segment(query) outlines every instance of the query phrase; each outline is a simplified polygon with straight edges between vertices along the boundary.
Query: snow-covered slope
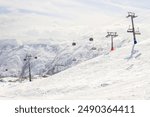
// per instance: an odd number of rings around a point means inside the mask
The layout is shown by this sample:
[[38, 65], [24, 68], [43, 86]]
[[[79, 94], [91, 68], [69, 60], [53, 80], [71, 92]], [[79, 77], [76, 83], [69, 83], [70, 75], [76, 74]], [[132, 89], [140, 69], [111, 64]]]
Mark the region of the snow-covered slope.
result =
[[[150, 36], [149, 30], [150, 22], [148, 1], [136, 1], [122, 0], [122, 2], [118, 2], [117, 0], [103, 0], [99, 1], [95, 0], [44, 0], [30, 0], [26, 1], [14, 0], [1, 0], [0, 3], [0, 98], [29, 98], [66, 99], [149, 99], [149, 81], [148, 77], [149, 73], [149, 57], [148, 53], [150, 41], [148, 40]], [[131, 25], [130, 20], [125, 18], [128, 11], [134, 11], [139, 17], [135, 19], [135, 28], [139, 27], [141, 31], [142, 35], [137, 37], [138, 43], [135, 48], [132, 44], [131, 39], [131, 34], [127, 34], [128, 25]], [[110, 53], [110, 40], [105, 38], [107, 31], [114, 31], [118, 32], [119, 37], [114, 40], [115, 51]], [[33, 82], [29, 83], [28, 80], [22, 80], [22, 83], [18, 82], [19, 78], [24, 78], [28, 77], [28, 63], [24, 60], [27, 55], [32, 55], [31, 68], [33, 78]], [[94, 42], [89, 42], [90, 37], [94, 37]], [[72, 42], [76, 42], [78, 46], [71, 46]], [[43, 79], [43, 77], [47, 76], [47, 79]], [[34, 57], [38, 57], [35, 61]]]
[[14, 83], [10, 82], [0, 82], [0, 98], [3, 99], [61, 99], [150, 99], [150, 81], [149, 77], [150, 73], [150, 59], [149, 61], [150, 56], [149, 52], [150, 48], [150, 39], [145, 41], [141, 42], [134, 46], [130, 43], [126, 46], [118, 49], [108, 54], [102, 55], [98, 57], [82, 63], [76, 66], [64, 71], [49, 77], [48, 79], [36, 79], [32, 82], [25, 81], [21, 83], [17, 82]]

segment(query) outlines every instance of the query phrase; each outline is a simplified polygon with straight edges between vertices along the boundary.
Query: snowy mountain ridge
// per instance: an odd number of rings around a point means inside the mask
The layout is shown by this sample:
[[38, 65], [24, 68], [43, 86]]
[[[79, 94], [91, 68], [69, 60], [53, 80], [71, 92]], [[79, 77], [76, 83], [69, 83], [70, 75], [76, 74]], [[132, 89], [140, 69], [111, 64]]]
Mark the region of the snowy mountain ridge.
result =
[[150, 74], [149, 58], [150, 40], [146, 40], [133, 46], [131, 42], [130, 45], [122, 47], [108, 54], [102, 55], [88, 61], [80, 63], [76, 66], [45, 79], [36, 79], [32, 82], [24, 81], [21, 83], [17, 82], [13, 83], [9, 82], [4, 83], [0, 83], [1, 87], [0, 92], [1, 92], [0, 97], [7, 99], [11, 98], [12, 99], [150, 99], [150, 90], [149, 85], [150, 87], [149, 72]]
[[[39, 75], [39, 76], [52, 75], [59, 72], [78, 64], [84, 61], [91, 59], [100, 55], [109, 53], [110, 49], [110, 44], [109, 46], [110, 40], [108, 39], [104, 39], [100, 43], [98, 39], [94, 39], [92, 42], [87, 39], [87, 41], [84, 40], [80, 42], [76, 42], [77, 46], [72, 46], [72, 43], [57, 43], [50, 40], [43, 40], [43, 42], [40, 40], [35, 43], [21, 44], [16, 42], [18, 41], [14, 40], [4, 40], [6, 41], [1, 40], [0, 49], [1, 47], [1, 52], [0, 61], [1, 59], [0, 66], [0, 76], [3, 77], [28, 77], [28, 66], [24, 60], [26, 58], [27, 54], [31, 54], [33, 57], [32, 61], [31, 59], [32, 76]], [[115, 42], [115, 48], [119, 48], [123, 46], [125, 46], [131, 41], [127, 40], [120, 40], [116, 39]], [[35, 57], [39, 58], [36, 60], [33, 58]]]
[[[0, 66], [0, 76], [2, 77], [6, 77], [10, 76], [15, 77], [20, 77], [21, 73], [23, 76], [21, 77], [28, 77], [28, 66], [26, 66], [24, 75], [22, 72], [22, 70], [25, 64], [25, 62], [24, 60], [27, 54], [31, 54], [32, 56], [36, 56], [39, 58], [36, 60], [32, 59], [32, 65], [31, 63], [32, 71], [32, 75], [41, 75], [47, 74], [51, 75], [66, 69], [66, 68], [70, 67], [74, 64], [76, 64], [82, 61], [87, 60], [94, 57], [99, 55], [99, 50], [92, 51], [91, 49], [93, 45], [90, 44], [86, 46], [80, 46], [74, 47], [67, 45], [62, 44], [44, 43], [34, 43], [30, 44], [20, 45], [14, 40], [4, 40], [6, 41], [1, 40], [2, 44], [0, 44], [1, 52], [0, 61], [1, 59]], [[54, 69], [53, 70], [53, 71], [50, 70]]]

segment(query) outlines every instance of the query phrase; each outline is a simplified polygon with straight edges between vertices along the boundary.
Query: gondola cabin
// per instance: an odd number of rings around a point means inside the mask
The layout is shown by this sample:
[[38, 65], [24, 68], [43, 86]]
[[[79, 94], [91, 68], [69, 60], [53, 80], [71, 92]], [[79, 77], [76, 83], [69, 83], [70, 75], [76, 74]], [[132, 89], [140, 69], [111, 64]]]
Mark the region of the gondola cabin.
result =
[[95, 47], [90, 48], [93, 50], [94, 50], [98, 49]]
[[74, 42], [73, 41], [72, 46], [76, 46], [76, 43]]
[[94, 41], [94, 39], [92, 38], [90, 38], [89, 41]]

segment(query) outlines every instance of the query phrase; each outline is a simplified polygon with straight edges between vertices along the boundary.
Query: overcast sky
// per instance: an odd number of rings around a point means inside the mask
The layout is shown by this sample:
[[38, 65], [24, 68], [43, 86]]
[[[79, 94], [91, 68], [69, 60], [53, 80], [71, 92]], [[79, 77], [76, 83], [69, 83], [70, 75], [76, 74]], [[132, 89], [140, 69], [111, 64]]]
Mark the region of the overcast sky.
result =
[[[127, 15], [128, 10], [129, 11], [134, 11], [139, 13], [137, 14], [143, 13], [143, 11], [149, 12], [150, 6], [149, 7], [150, 1], [146, 0], [92, 0], [0, 0], [0, 30], [2, 30], [0, 33], [0, 38], [26, 38], [33, 37], [38, 38], [36, 36], [41, 37], [39, 38], [46, 37], [50, 34], [50, 33], [56, 36], [58, 35], [56, 31], [63, 32], [65, 29], [56, 28], [56, 27], [55, 23], [61, 27], [68, 25], [71, 26], [81, 26], [80, 29], [85, 30], [83, 27], [86, 26], [95, 27], [99, 27], [99, 28], [103, 27], [107, 25], [114, 24], [117, 22], [121, 22], [121, 20], [127, 20], [123, 18]], [[74, 32], [81, 31], [79, 30], [75, 30]], [[72, 33], [67, 30], [65, 31], [70, 33]], [[73, 31], [73, 28], [69, 30]]]

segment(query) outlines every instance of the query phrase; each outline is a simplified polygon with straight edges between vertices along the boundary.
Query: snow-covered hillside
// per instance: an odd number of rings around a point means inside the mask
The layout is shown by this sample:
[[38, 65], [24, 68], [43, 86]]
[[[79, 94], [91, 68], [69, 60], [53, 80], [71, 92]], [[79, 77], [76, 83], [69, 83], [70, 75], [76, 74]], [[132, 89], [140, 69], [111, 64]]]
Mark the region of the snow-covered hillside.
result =
[[114, 51], [108, 54], [103, 54], [98, 57], [82, 63], [76, 66], [45, 79], [34, 79], [33, 82], [24, 81], [21, 83], [17, 82], [11, 83], [13, 82], [0, 82], [0, 98], [3, 99], [150, 99], [150, 81], [149, 77], [150, 73], [150, 59], [149, 61], [150, 56], [149, 52], [150, 48], [150, 40], [146, 40], [139, 43], [135, 46], [132, 45], [132, 43], [128, 43], [128, 46], [121, 47]]
[[[0, 40], [0, 51], [1, 49], [0, 56], [0, 76], [1, 78], [6, 77], [17, 77], [24, 78], [28, 77], [29, 72], [28, 71], [29, 67], [28, 66], [28, 62], [23, 60], [26, 59], [26, 56], [31, 55], [33, 56], [31, 60], [31, 73], [33, 77], [36, 75], [43, 76], [52, 75], [67, 69], [76, 65], [84, 61], [91, 59], [100, 55], [107, 54], [110, 52], [110, 40], [108, 39], [103, 38], [103, 40], [99, 42], [99, 38], [93, 39], [93, 41], [89, 41], [90, 37], [83, 37], [85, 38], [80, 41], [76, 41], [76, 46], [72, 46], [72, 43], [58, 43], [54, 41], [50, 40], [41, 40], [31, 43], [20, 43], [16, 40]], [[131, 41], [127, 39], [125, 40], [121, 40], [121, 38], [117, 38], [119, 39], [115, 39], [115, 48], [119, 48], [127, 45], [127, 44]], [[38, 57], [35, 60], [34, 57]]]
[[[77, 43], [76, 41], [77, 45], [72, 47], [72, 43], [61, 44], [57, 44], [51, 41], [51, 40], [42, 42], [38, 42], [31, 44], [24, 44], [20, 45], [16, 40], [1, 40], [0, 43], [1, 52], [0, 55], [0, 76], [3, 77], [27, 77], [28, 75], [28, 62], [23, 60], [25, 59], [27, 55], [31, 54], [33, 57], [31, 60], [31, 68], [32, 76], [38, 75], [42, 76], [47, 75], [52, 75], [59, 72], [71, 67], [81, 62], [95, 57], [99, 55], [107, 52], [107, 50], [102, 48], [101, 45], [97, 46], [94, 42], [91, 42], [87, 39], [88, 40], [84, 43]], [[34, 57], [38, 57], [35, 60]]]

